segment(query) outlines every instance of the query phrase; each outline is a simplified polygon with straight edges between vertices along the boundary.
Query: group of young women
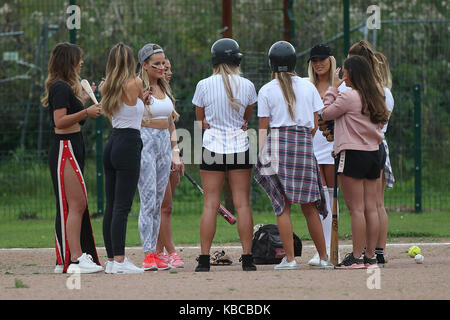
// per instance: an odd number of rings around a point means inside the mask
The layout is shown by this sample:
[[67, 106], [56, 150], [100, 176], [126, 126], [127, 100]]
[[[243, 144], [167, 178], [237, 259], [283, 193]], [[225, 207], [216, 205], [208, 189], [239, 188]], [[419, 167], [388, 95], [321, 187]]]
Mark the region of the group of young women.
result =
[[[256, 271], [252, 256], [253, 221], [250, 203], [250, 187], [253, 167], [247, 132], [248, 123], [256, 103], [259, 122], [259, 151], [253, 177], [267, 194], [273, 206], [286, 256], [274, 269], [297, 269], [298, 265], [294, 257], [293, 228], [290, 216], [292, 203], [299, 203], [318, 254], [308, 262], [316, 268], [361, 268], [385, 263], [384, 254], [388, 225], [384, 201], [385, 181], [393, 182], [384, 133], [393, 105], [389, 67], [384, 56], [373, 51], [369, 43], [361, 41], [352, 46], [343, 65], [343, 78], [328, 45], [321, 44], [313, 48], [309, 60], [309, 78], [301, 78], [295, 73], [296, 55], [294, 47], [286, 41], [273, 43], [268, 54], [273, 79], [263, 86], [257, 94], [253, 83], [241, 76], [240, 65], [242, 54], [236, 40], [224, 38], [215, 42], [211, 48], [213, 75], [198, 82], [193, 98], [197, 123], [204, 130], [200, 171], [204, 194], [204, 203], [200, 226], [201, 251], [195, 272], [210, 271], [210, 250], [216, 230], [216, 220], [224, 178], [228, 178], [238, 219], [237, 227], [242, 246], [242, 270]], [[96, 118], [102, 113], [108, 116], [113, 128], [103, 153], [105, 173], [106, 209], [103, 222], [103, 235], [108, 259], [105, 266], [105, 273], [139, 273], [148, 270], [163, 270], [184, 265], [173, 244], [170, 220], [172, 197], [184, 167], [180, 158], [174, 121], [179, 118], [169, 83], [171, 74], [170, 65], [161, 47], [150, 42], [138, 51], [139, 69], [137, 74], [132, 48], [120, 43], [112, 48], [108, 58], [105, 77], [99, 87], [102, 97], [101, 104], [83, 108], [88, 99], [78, 81], [83, 62], [81, 48], [64, 42], [53, 49], [49, 64], [49, 72], [43, 104], [49, 107], [51, 123], [55, 130], [55, 138], [48, 155], [57, 203], [55, 242], [57, 261], [55, 272], [76, 272], [89, 273], [103, 270], [97, 254], [90, 224], [86, 190], [83, 178], [84, 145], [80, 127], [87, 117]], [[353, 240], [353, 250], [335, 267], [329, 260], [332, 191], [335, 183], [339, 184], [351, 215]], [[137, 188], [140, 196], [139, 228], [144, 252], [142, 266], [138, 267], [124, 255], [127, 220]], [[329, 142], [317, 128], [319, 115], [325, 120], [334, 120], [334, 142]], [[334, 181], [335, 169], [339, 174], [338, 181]]]
[[[84, 109], [84, 105], [90, 97], [80, 88], [80, 73], [83, 62], [81, 49], [76, 45], [62, 42], [53, 49], [49, 63], [46, 93], [42, 103], [49, 108], [51, 124], [55, 131], [55, 138], [49, 153], [49, 161], [57, 203], [55, 242], [57, 259], [55, 273], [92, 273], [104, 270], [98, 258], [89, 217], [86, 188], [83, 180], [84, 146], [80, 125], [89, 117], [95, 118], [104, 113], [109, 119], [114, 129], [104, 149], [103, 160], [105, 180], [106, 208], [103, 223], [103, 234], [107, 256], [104, 272], [113, 274], [128, 273], [140, 273], [146, 270], [163, 270], [185, 266], [175, 248], [172, 237], [170, 218], [172, 207], [172, 196], [185, 167], [180, 159], [174, 122], [179, 116], [175, 109], [175, 102], [169, 83], [172, 74], [170, 63], [161, 47], [155, 44], [147, 44], [139, 52], [139, 71], [137, 76], [134, 54], [129, 46], [119, 43], [110, 50], [106, 67], [106, 76], [98, 86], [102, 96], [101, 104], [97, 104]], [[140, 198], [139, 229], [144, 251], [142, 267], [138, 267], [124, 255], [128, 215], [137, 189], [139, 189]], [[96, 87], [94, 82], [92, 86], [95, 92]]]

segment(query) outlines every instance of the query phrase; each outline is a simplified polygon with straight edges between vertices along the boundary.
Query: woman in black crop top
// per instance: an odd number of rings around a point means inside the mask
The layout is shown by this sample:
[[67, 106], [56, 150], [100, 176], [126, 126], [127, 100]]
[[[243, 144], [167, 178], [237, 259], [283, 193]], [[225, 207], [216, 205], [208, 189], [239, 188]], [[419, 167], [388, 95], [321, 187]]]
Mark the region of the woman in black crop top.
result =
[[89, 214], [86, 188], [82, 172], [84, 167], [85, 149], [80, 125], [84, 123], [87, 117], [96, 118], [101, 114], [101, 107], [99, 103], [84, 109], [84, 104], [88, 101], [89, 97], [81, 88], [79, 76], [83, 62], [81, 49], [75, 45], [67, 43], [59, 43], [52, 51], [48, 65], [48, 76], [45, 84], [46, 94], [42, 99], [42, 104], [49, 108], [50, 124], [54, 129], [55, 133], [54, 139], [49, 151], [49, 163], [56, 199], [56, 214], [55, 233], [56, 261], [55, 273], [91, 273], [103, 270], [99, 262], [93, 237]]

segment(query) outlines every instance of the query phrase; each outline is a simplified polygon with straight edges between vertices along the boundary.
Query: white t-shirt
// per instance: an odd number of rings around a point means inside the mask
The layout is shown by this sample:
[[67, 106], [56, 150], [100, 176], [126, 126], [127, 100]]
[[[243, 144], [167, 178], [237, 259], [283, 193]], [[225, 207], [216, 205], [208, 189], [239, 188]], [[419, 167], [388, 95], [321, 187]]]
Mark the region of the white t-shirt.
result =
[[[390, 112], [392, 114], [394, 106], [394, 100], [393, 96], [391, 92], [388, 88], [384, 88], [385, 94], [385, 100], [387, 108]], [[387, 122], [382, 129], [383, 133], [386, 133], [388, 124]]]
[[244, 124], [243, 116], [247, 107], [257, 102], [257, 94], [253, 83], [247, 79], [236, 75], [229, 76], [233, 96], [240, 106], [239, 111], [234, 110], [229, 103], [222, 77], [221, 75], [213, 75], [200, 81], [197, 85], [192, 102], [195, 106], [200, 107], [205, 109], [205, 119], [211, 128], [205, 130], [203, 137], [203, 147], [213, 152], [225, 154], [244, 152], [249, 149], [247, 132], [240, 129]]
[[301, 126], [314, 129], [314, 112], [321, 110], [324, 106], [321, 98], [315, 86], [308, 80], [303, 79], [297, 76], [292, 76], [292, 83], [296, 99], [296, 104], [294, 114], [296, 120], [292, 120], [289, 113], [288, 106], [285, 100], [278, 82], [278, 80], [274, 79], [262, 87], [258, 94], [258, 117], [270, 117], [270, 128], [289, 126]]
[[[387, 109], [392, 113], [394, 106], [394, 99], [390, 89], [386, 88], [384, 88], [385, 96], [385, 100]], [[345, 82], [344, 82], [338, 87], [339, 92], [343, 92], [348, 90], [352, 90], [352, 88], [345, 85]], [[388, 124], [387, 122], [382, 129], [383, 133], [386, 133]]]

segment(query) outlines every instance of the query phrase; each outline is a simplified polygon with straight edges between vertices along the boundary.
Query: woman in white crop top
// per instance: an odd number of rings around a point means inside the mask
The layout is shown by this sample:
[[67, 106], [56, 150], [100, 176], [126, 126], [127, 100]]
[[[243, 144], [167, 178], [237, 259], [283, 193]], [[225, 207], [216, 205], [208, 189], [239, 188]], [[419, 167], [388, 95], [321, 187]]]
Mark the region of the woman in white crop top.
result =
[[169, 268], [169, 264], [162, 260], [156, 253], [156, 246], [159, 233], [161, 214], [161, 207], [168, 182], [171, 168], [184, 171], [184, 167], [180, 159], [174, 122], [179, 116], [174, 107], [174, 100], [169, 86], [164, 78], [165, 68], [165, 57], [163, 49], [158, 45], [150, 43], [139, 50], [138, 56], [141, 67], [140, 72], [140, 77], [143, 81], [145, 90], [150, 92], [150, 96], [145, 102], [145, 110], [142, 123], [141, 134], [143, 142], [140, 176], [138, 186], [140, 198], [139, 228], [144, 254], [142, 265], [145, 270], [165, 270]]
[[[171, 218], [173, 203], [173, 197], [176, 189], [180, 182], [180, 172], [183, 167], [178, 170], [172, 167], [170, 174], [168, 183], [165, 192], [161, 208], [161, 215], [160, 228], [156, 248], [156, 253], [159, 258], [170, 264], [172, 268], [184, 268], [184, 263], [180, 255], [176, 250], [172, 234]], [[165, 63], [165, 79], [169, 84], [172, 76], [171, 64], [166, 55]], [[155, 111], [153, 111], [153, 120], [155, 117]]]
[[144, 270], [135, 266], [132, 262], [125, 257], [125, 244], [127, 220], [135, 194], [139, 177], [142, 145], [140, 134], [140, 127], [144, 110], [143, 100], [144, 98], [142, 81], [135, 76], [135, 63], [132, 48], [120, 43], [111, 49], [108, 59], [106, 70], [106, 79], [101, 83], [100, 88], [103, 97], [102, 102], [103, 110], [110, 120], [113, 126], [113, 132], [109, 138], [103, 153], [103, 161], [105, 172], [105, 182], [106, 208], [103, 223], [103, 234], [108, 260], [106, 266], [106, 273], [118, 274], [125, 273], [142, 273]]

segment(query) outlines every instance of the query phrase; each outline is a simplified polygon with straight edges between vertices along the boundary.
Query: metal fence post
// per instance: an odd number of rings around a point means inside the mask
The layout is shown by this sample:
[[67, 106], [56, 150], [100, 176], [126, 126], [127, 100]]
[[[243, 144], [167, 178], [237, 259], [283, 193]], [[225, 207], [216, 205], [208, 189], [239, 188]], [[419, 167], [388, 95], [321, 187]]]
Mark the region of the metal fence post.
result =
[[[76, 28], [72, 28], [69, 30], [70, 42], [70, 43], [75, 44], [76, 44]], [[76, 0], [70, 0], [69, 4], [72, 5], [76, 5]]]
[[344, 9], [343, 15], [344, 19], [343, 23], [344, 29], [344, 56], [347, 56], [348, 52], [350, 48], [350, 13], [349, 9], [350, 5], [349, 4], [349, 0], [343, 0], [343, 11]]
[[421, 173], [422, 169], [421, 152], [421, 88], [419, 84], [415, 84], [413, 88], [414, 94], [414, 147], [415, 169], [415, 213], [422, 213], [422, 194]]

